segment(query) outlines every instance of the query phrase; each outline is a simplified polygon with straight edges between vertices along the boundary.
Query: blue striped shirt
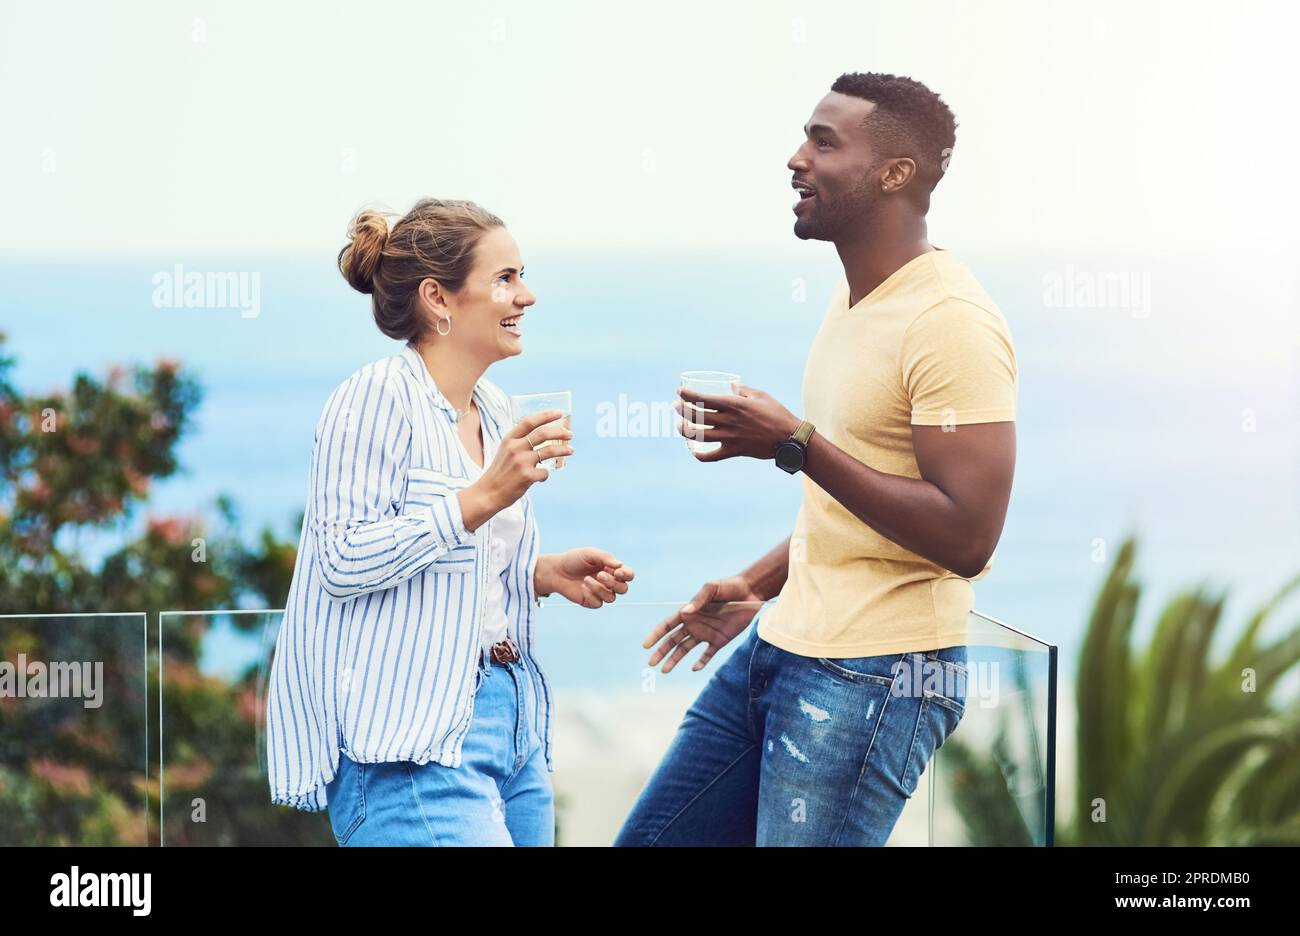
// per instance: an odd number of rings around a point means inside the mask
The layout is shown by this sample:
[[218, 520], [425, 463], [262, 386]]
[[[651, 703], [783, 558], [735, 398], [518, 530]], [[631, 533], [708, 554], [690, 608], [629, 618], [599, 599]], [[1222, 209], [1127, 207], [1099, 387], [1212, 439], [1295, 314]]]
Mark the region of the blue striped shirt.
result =
[[[456, 492], [470, 483], [470, 462], [457, 436], [454, 407], [440, 392], [417, 351], [408, 345], [401, 353], [361, 368], [331, 393], [316, 429], [307, 505], [294, 574], [277, 639], [267, 695], [267, 759], [272, 802], [315, 812], [326, 807], [325, 786], [336, 774], [341, 751], [360, 762], [408, 761], [460, 766], [462, 742], [471, 721], [477, 666], [484, 665], [481, 638], [488, 581], [492, 520], [471, 533], [465, 528]], [[532, 507], [525, 495], [523, 536], [502, 580], [509, 635], [519, 647], [534, 687], [531, 717], [552, 770], [551, 690], [534, 654], [535, 572], [539, 539]], [[485, 443], [498, 444], [511, 425], [509, 399], [485, 377], [474, 387]]]

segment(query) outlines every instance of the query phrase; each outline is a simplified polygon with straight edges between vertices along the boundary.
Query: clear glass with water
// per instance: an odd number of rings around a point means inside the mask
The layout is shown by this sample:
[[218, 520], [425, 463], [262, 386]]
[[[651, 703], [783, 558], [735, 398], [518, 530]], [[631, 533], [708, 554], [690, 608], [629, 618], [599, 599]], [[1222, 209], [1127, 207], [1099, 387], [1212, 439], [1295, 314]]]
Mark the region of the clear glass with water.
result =
[[[736, 388], [741, 382], [741, 377], [735, 373], [716, 371], [687, 371], [680, 375], [679, 386], [703, 394], [713, 395], [736, 394]], [[690, 437], [691, 430], [713, 428], [705, 422], [708, 413], [716, 412], [684, 402], [688, 449], [693, 452], [704, 453], [715, 451], [721, 447], [720, 443], [704, 443]]]
[[[571, 428], [572, 404], [572, 396], [571, 391], [552, 392], [517, 395], [511, 396], [512, 414], [515, 424], [530, 415], [550, 410], [560, 410], [565, 414], [563, 418], [547, 425], [561, 424], [566, 428]], [[545, 459], [538, 464], [547, 469], [558, 470], [563, 468], [567, 459], [563, 456]], [[557, 444], [557, 440], [549, 440], [536, 447], [541, 453], [548, 445]]]

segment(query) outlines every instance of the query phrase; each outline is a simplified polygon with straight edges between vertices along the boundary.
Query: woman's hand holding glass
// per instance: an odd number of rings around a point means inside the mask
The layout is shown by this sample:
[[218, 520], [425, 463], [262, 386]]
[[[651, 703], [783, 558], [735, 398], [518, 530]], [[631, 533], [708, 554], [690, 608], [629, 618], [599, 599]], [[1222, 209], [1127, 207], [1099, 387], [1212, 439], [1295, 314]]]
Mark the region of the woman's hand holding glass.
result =
[[536, 449], [545, 443], [552, 442], [545, 450], [545, 458], [573, 455], [574, 450], [568, 443], [573, 437], [573, 432], [558, 421], [565, 415], [560, 410], [550, 410], [525, 417], [503, 437], [495, 456], [478, 480], [460, 492], [462, 516], [466, 529], [473, 531], [499, 512], [520, 499], [534, 483], [546, 481], [550, 471], [539, 466], [543, 456]]

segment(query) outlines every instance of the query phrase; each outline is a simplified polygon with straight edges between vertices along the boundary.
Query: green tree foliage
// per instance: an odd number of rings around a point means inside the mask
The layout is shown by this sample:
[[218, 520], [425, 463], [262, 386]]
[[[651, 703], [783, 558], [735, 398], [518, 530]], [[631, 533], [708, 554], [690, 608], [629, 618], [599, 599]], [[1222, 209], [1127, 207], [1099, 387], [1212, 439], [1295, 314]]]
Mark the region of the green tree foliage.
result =
[[[178, 472], [177, 446], [189, 429], [201, 396], [199, 385], [174, 362], [112, 371], [103, 381], [77, 373], [69, 391], [25, 396], [10, 381], [14, 363], [0, 334], [0, 610], [7, 614], [147, 611], [151, 639], [102, 619], [0, 620], [0, 659], [15, 663], [20, 652], [30, 660], [103, 660], [106, 703], [98, 713], [66, 700], [0, 699], [0, 843], [59, 844], [141, 843], [147, 808], [149, 840], [158, 841], [158, 770], [144, 764], [158, 761], [157, 613], [163, 609], [282, 608], [297, 549], [265, 529], [251, 548], [239, 540], [233, 503], [221, 498], [208, 516], [147, 516], [135, 523], [156, 483]], [[229, 801], [222, 834], [254, 842], [268, 833], [292, 841], [331, 842], [324, 820], [294, 825], [270, 801], [257, 767], [256, 740], [262, 715], [256, 702], [257, 666], [232, 682], [201, 673], [198, 662], [209, 619], [193, 618], [166, 635], [164, 676], [168, 731], [163, 738], [169, 841], [204, 841], [202, 826], [185, 827], [197, 778], [209, 778]], [[240, 778], [215, 776], [217, 770], [240, 771]]]

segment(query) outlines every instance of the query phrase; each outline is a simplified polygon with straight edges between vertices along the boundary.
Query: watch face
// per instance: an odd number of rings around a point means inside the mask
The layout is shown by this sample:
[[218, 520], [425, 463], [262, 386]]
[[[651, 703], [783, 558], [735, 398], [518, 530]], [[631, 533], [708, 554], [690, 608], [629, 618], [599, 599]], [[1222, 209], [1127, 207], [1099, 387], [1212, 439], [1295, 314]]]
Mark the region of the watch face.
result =
[[804, 461], [803, 448], [796, 443], [785, 442], [778, 447], [775, 457], [776, 465], [789, 473], [795, 473], [802, 468]]

